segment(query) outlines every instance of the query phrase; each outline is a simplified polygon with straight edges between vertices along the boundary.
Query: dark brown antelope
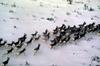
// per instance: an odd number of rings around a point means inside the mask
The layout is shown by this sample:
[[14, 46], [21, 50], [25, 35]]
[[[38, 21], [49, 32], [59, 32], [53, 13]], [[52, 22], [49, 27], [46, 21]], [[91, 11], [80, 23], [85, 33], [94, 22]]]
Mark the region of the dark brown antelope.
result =
[[4, 41], [4, 42], [0, 44], [0, 46], [5, 46], [7, 42], [8, 41]]
[[40, 35], [38, 35], [38, 37], [35, 37], [35, 40], [40, 40], [38, 39], [42, 36]]
[[10, 59], [9, 56], [6, 61], [2, 62], [4, 66], [6, 66], [8, 63]]
[[15, 41], [14, 43], [16, 47], [20, 42], [19, 39], [16, 43]]
[[47, 28], [44, 33], [43, 31], [43, 35], [45, 36], [48, 32]]
[[37, 52], [40, 48], [40, 44], [37, 44], [39, 45], [35, 48], [33, 49]]
[[7, 46], [13, 46], [14, 45], [14, 41], [11, 42], [13, 43], [8, 43]]
[[25, 35], [17, 40], [21, 42], [21, 43], [25, 42], [25, 41], [27, 37], [26, 38], [27, 34], [23, 34]]
[[18, 45], [17, 44], [16, 48], [19, 49], [24, 45], [22, 43]]
[[30, 34], [34, 37], [38, 34], [37, 30], [34, 34]]
[[20, 52], [19, 50], [19, 55], [25, 52], [26, 50], [26, 48], [22, 49]]
[[12, 46], [11, 49], [7, 50], [7, 54], [11, 53], [14, 49]]
[[31, 39], [25, 43], [30, 44], [32, 42], [33, 38], [32, 36]]

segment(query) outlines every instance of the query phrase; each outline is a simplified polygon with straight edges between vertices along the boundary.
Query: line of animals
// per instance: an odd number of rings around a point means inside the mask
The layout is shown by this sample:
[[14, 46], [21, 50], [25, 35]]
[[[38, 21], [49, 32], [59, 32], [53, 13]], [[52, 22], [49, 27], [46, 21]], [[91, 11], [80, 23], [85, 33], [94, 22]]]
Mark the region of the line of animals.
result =
[[[10, 42], [12, 43], [7, 43], [7, 41], [2, 39], [1, 37], [0, 40], [0, 47], [6, 47], [11, 49], [8, 49], [6, 53], [5, 54], [7, 55], [13, 52], [15, 48], [18, 50], [20, 49], [20, 51], [17, 51], [19, 52], [15, 54], [20, 55], [26, 51], [26, 47], [23, 48], [23, 45], [24, 47], [26, 43], [27, 45], [27, 46], [32, 43], [33, 39], [35, 41], [39, 40], [40, 36], [41, 35], [36, 35], [38, 34], [37, 30], [34, 34], [30, 34], [33, 36], [27, 41], [26, 42], [27, 36], [27, 34], [25, 34], [21, 37], [17, 39], [19, 40], [15, 42], [15, 41]], [[6, 60], [2, 62], [2, 66], [6, 66], [8, 63], [10, 59], [10, 57], [9, 58], [8, 56]], [[39, 52], [38, 51], [40, 48], [40, 44], [38, 44], [37, 47], [34, 48], [34, 52], [35, 51], [34, 53]]]
[[49, 40], [51, 41], [50, 47], [51, 45], [51, 49], [52, 48], [58, 45], [63, 45], [67, 43], [67, 42], [73, 40], [71, 41], [75, 41], [83, 37], [85, 37], [86, 34], [91, 32], [95, 32], [100, 33], [100, 24], [97, 24], [97, 26], [94, 22], [90, 24], [86, 25], [86, 22], [82, 23], [84, 24], [77, 25], [79, 26], [77, 28], [74, 24], [71, 28], [71, 26], [66, 27], [65, 23], [64, 25], [63, 23], [61, 27], [56, 26], [56, 27], [53, 31], [53, 33], [55, 36], [53, 40]]
[[[31, 34], [32, 37], [27, 41], [26, 42], [27, 37], [27, 34], [25, 34], [21, 37], [19, 37], [17, 42], [13, 41], [11, 43], [7, 43], [7, 41], [6, 41], [1, 38], [0, 39], [0, 47], [4, 46], [11, 47], [8, 51], [7, 49], [7, 53], [5, 54], [7, 54], [11, 53], [14, 49], [16, 46], [17, 49], [21, 49], [24, 44], [26, 43], [27, 45], [27, 46], [32, 43], [33, 40], [36, 41], [40, 39], [41, 37], [42, 36], [47, 40], [45, 41], [50, 40], [51, 44], [49, 44], [50, 46], [50, 48], [52, 48], [58, 45], [62, 45], [67, 43], [67, 42], [71, 40], [75, 41], [83, 37], [88, 33], [92, 32], [96, 32], [100, 33], [100, 24], [97, 24], [97, 26], [94, 22], [90, 24], [86, 25], [86, 22], [82, 23], [84, 24], [77, 25], [79, 26], [77, 28], [74, 24], [71, 28], [71, 26], [68, 26], [68, 27], [64, 24], [63, 23], [61, 27], [56, 26], [56, 27], [51, 34], [51, 32], [50, 32], [46, 29], [43, 33], [43, 34], [44, 35], [39, 35], [37, 31], [35, 33]], [[18, 52], [19, 55], [25, 52], [26, 51], [26, 47], [24, 48]], [[7, 65], [10, 58], [8, 57], [6, 61], [2, 62], [4, 66], [6, 66]], [[36, 51], [37, 52], [40, 48], [41, 44], [37, 44], [39, 45], [35, 48], [34, 47], [34, 51]], [[54, 38], [52, 40], [50, 39], [51, 37], [52, 34]]]

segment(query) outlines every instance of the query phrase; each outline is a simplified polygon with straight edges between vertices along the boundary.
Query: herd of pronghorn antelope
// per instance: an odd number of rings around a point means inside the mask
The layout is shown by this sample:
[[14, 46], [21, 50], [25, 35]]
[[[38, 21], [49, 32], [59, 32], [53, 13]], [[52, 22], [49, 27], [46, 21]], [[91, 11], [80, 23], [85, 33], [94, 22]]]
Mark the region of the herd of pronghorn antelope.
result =
[[[22, 50], [18, 51], [17, 55], [20, 55], [26, 51], [26, 47], [31, 44], [32, 44], [32, 41], [39, 41], [41, 37], [42, 39], [43, 37], [43, 40], [52, 42], [49, 44], [49, 45], [52, 50], [54, 47], [61, 46], [67, 44], [67, 42], [71, 41], [75, 41], [78, 40], [86, 35], [87, 33], [94, 32], [99, 34], [100, 32], [100, 24], [95, 24], [94, 22], [90, 24], [87, 25], [85, 21], [84, 23], [77, 26], [76, 25], [70, 26], [68, 25], [67, 27], [65, 24], [61, 24], [63, 25], [59, 27], [60, 26], [56, 26], [56, 28], [51, 32], [47, 29], [41, 34], [43, 35], [38, 34], [38, 31], [35, 31], [35, 33], [31, 34], [31, 38], [27, 41], [26, 42], [27, 36], [27, 35], [25, 32], [24, 34], [21, 38], [20, 36], [17, 41], [13, 41], [10, 43], [9, 43], [5, 40], [2, 38], [0, 38], [0, 48], [3, 47], [10, 47], [10, 49], [8, 49], [6, 54], [8, 54], [12, 53], [15, 48], [16, 48], [16, 50], [20, 49]], [[36, 52], [34, 53], [38, 52], [41, 46], [41, 43], [39, 43], [33, 50]], [[10, 57], [8, 57], [7, 60], [2, 62], [3, 65], [6, 66], [8, 63], [10, 59]], [[53, 36], [55, 38], [50, 38]], [[23, 48], [21, 47], [26, 46]]]

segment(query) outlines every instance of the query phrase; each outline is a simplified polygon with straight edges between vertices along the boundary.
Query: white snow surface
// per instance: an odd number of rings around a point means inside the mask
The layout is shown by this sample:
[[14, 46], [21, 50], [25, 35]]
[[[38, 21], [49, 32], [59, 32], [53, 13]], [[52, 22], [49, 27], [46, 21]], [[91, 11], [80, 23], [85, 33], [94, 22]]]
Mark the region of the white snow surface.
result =
[[[97, 24], [100, 24], [100, 0], [73, 0], [73, 1], [72, 5], [68, 4], [67, 0], [0, 0], [0, 3], [5, 3], [3, 4], [4, 5], [0, 4], [0, 38], [4, 38], [3, 39], [8, 41], [9, 44], [11, 41], [15, 41], [25, 33], [28, 35], [27, 41], [30, 37], [33, 32], [38, 31], [41, 36], [43, 31], [44, 33], [45, 29], [48, 29], [52, 34], [53, 29], [57, 26], [61, 26], [62, 24], [66, 24], [66, 26], [70, 25], [70, 26], [82, 24], [84, 21], [88, 24], [94, 22]], [[9, 55], [10, 59], [10, 60], [7, 66], [26, 66], [26, 60], [30, 65], [31, 66], [89, 66], [89, 64], [93, 64], [91, 65], [94, 66], [97, 64], [91, 62], [91, 58], [94, 56], [99, 56], [100, 58], [100, 35], [96, 33], [90, 33], [86, 35], [86, 36], [79, 40], [75, 41], [71, 41], [65, 45], [64, 46], [60, 46], [54, 49], [50, 49], [49, 45], [50, 43], [50, 41], [44, 41], [41, 37], [41, 39], [37, 41], [33, 41], [26, 49], [25, 53], [22, 54], [18, 56], [16, 54], [17, 51], [16, 50], [12, 53], [8, 55], [2, 55], [7, 52], [5, 51], [10, 48], [0, 47], [0, 65]], [[40, 49], [36, 55], [34, 55], [34, 51], [33, 50], [37, 45], [39, 42], [41, 45]], [[86, 4], [94, 9], [94, 11], [92, 11], [84, 10], [84, 4]], [[54, 21], [48, 21], [47, 18], [50, 17], [54, 18]], [[9, 12], [10, 10], [14, 11], [13, 13]], [[15, 3], [16, 7], [12, 7]], [[69, 15], [66, 14], [69, 13]], [[90, 19], [93, 18], [93, 20]], [[16, 26], [16, 28], [13, 27]], [[98, 64], [100, 64], [99, 62]]]

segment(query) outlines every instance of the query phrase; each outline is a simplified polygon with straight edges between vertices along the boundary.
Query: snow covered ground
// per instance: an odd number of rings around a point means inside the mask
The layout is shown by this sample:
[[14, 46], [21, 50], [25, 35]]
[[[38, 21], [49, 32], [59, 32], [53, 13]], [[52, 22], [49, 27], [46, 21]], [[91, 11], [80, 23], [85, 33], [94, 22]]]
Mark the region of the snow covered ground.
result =
[[[61, 26], [63, 24], [70, 25], [70, 26], [74, 25], [78, 25], [83, 23], [84, 21], [88, 24], [94, 22], [97, 24], [100, 24], [100, 0], [73, 0], [73, 1], [72, 5], [68, 4], [67, 0], [0, 0], [0, 38], [3, 38], [5, 41], [6, 39], [9, 44], [11, 41], [15, 41], [25, 33], [28, 35], [27, 41], [30, 37], [33, 32], [38, 31], [41, 36], [43, 31], [44, 33], [45, 29], [48, 29], [52, 34], [52, 30], [57, 26]], [[28, 66], [26, 65], [26, 61], [28, 62], [30, 66], [89, 66], [90, 63], [92, 66], [96, 66], [96, 64], [99, 64], [100, 66], [100, 63], [92, 62], [91, 59], [94, 56], [99, 56], [100, 58], [100, 35], [99, 35], [95, 33], [90, 33], [81, 39], [74, 42], [75, 41], [72, 41], [63, 46], [59, 46], [58, 48], [54, 49], [50, 49], [49, 47], [50, 41], [44, 41], [42, 38], [38, 41], [33, 41], [26, 49], [25, 53], [22, 54], [18, 56], [16, 54], [17, 51], [16, 50], [12, 53], [8, 55], [4, 55], [4, 54], [8, 48], [2, 47], [0, 47], [0, 63], [5, 60], [9, 55], [10, 59], [10, 60], [7, 66]], [[39, 42], [41, 45], [39, 52], [35, 55], [33, 50], [37, 45]], [[85, 10], [84, 5], [85, 3], [88, 7], [89, 8]], [[55, 20], [50, 21], [46, 19], [48, 18], [52, 18]], [[89, 11], [90, 7], [94, 9], [94, 11]], [[17, 28], [14, 28], [15, 27]]]

